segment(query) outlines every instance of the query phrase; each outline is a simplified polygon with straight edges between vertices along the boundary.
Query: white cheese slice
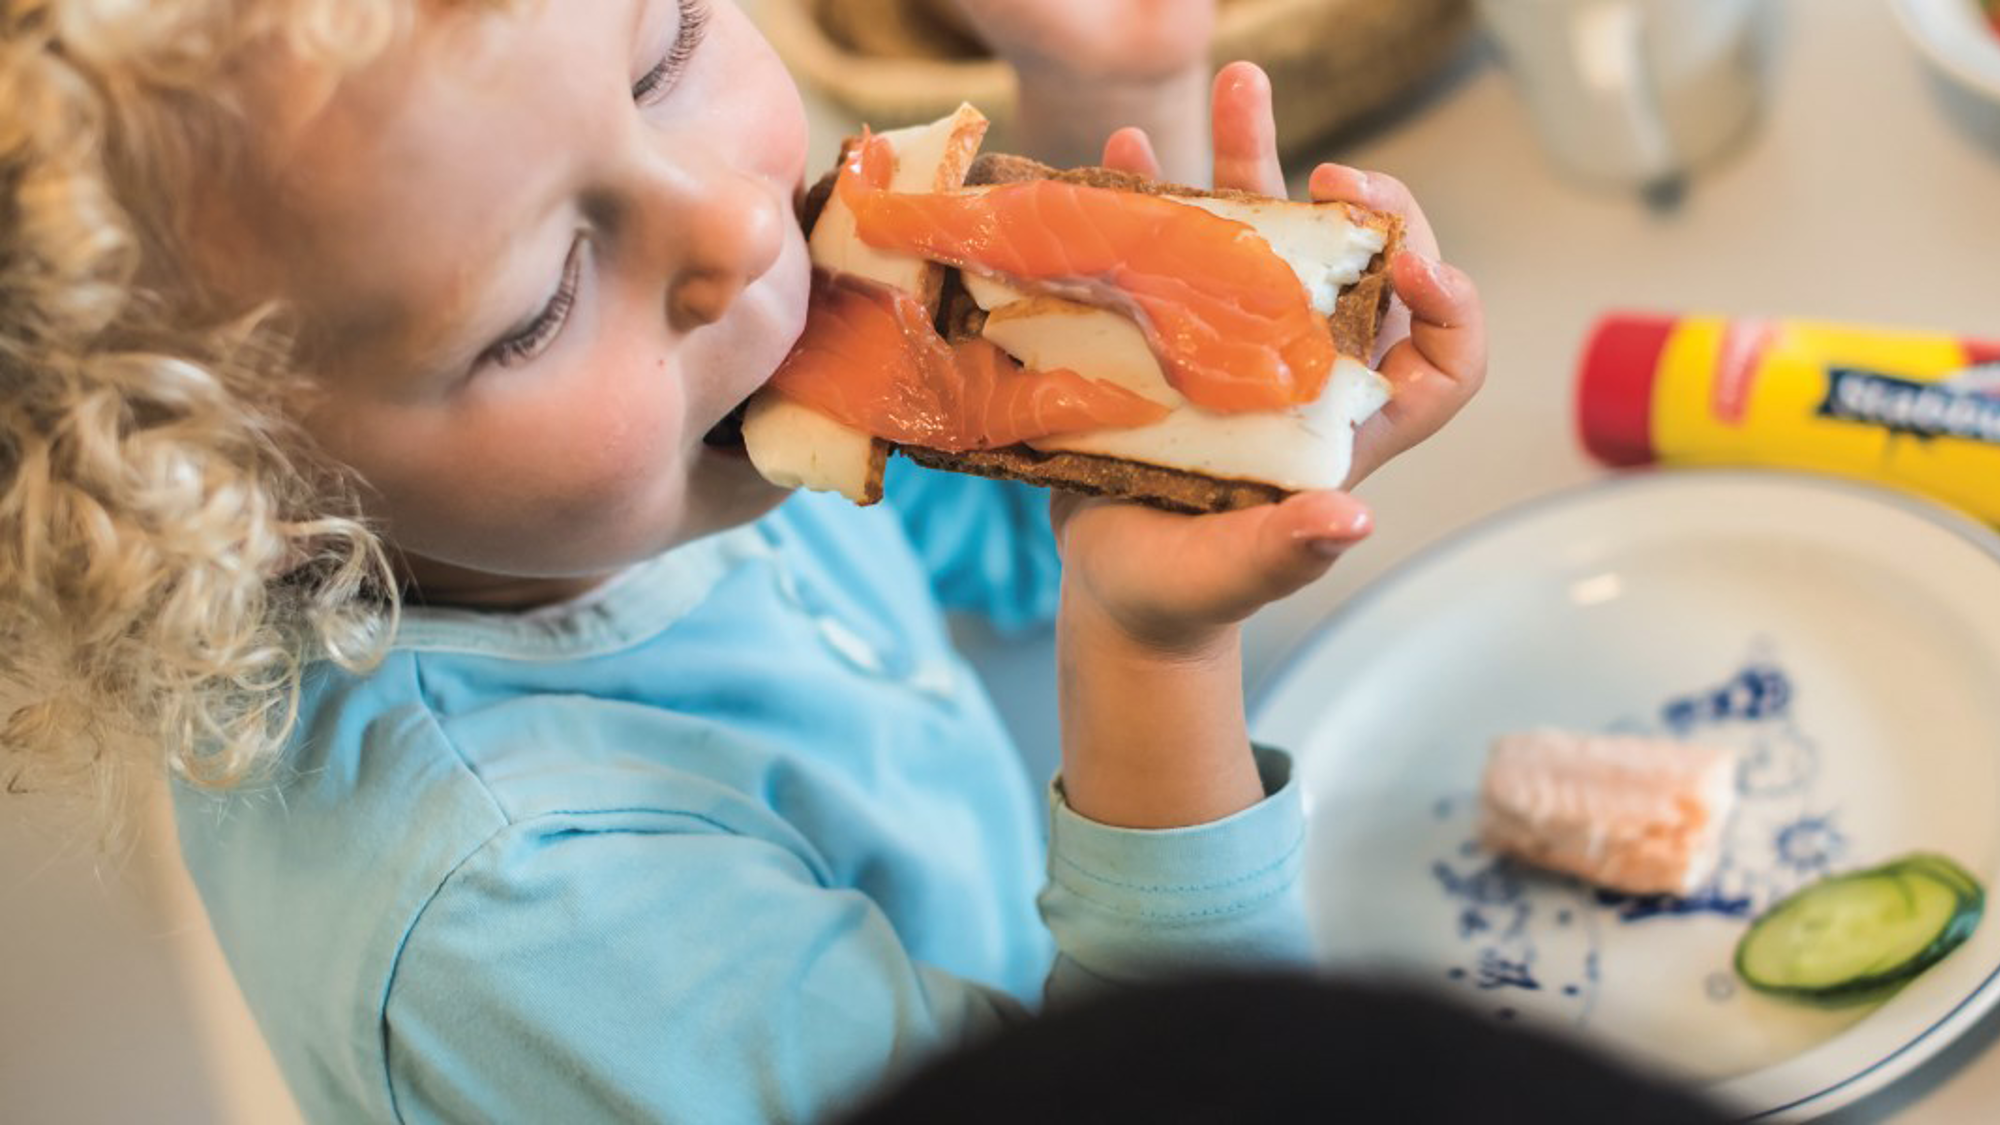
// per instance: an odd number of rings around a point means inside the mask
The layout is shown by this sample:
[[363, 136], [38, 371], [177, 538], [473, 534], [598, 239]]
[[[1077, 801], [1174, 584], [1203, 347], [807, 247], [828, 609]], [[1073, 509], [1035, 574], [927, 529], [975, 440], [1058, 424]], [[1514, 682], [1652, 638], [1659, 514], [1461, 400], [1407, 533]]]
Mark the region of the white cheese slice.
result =
[[1028, 300], [1030, 296], [1027, 292], [999, 280], [968, 272], [961, 272], [961, 280], [968, 294], [981, 309], [989, 312], [1009, 304]]
[[[1094, 454], [1190, 471], [1217, 478], [1254, 480], [1293, 490], [1343, 488], [1351, 471], [1354, 430], [1390, 400], [1388, 381], [1355, 359], [1340, 356], [1320, 397], [1310, 404], [1288, 410], [1245, 413], [1216, 413], [1185, 403], [1159, 422], [1133, 428], [1086, 432], [1031, 442], [1036, 449]], [[1087, 373], [1092, 368], [1079, 364], [1076, 369]]]
[[845, 425], [796, 402], [773, 395], [759, 395], [748, 406], [744, 423], [745, 445], [755, 468], [770, 482], [784, 488], [801, 488], [839, 493], [858, 504], [870, 504], [880, 499], [873, 489], [879, 482], [876, 440], [869, 434]]
[[1124, 316], [1055, 298], [1026, 298], [1000, 306], [989, 314], [981, 334], [1032, 370], [1070, 369], [1095, 379], [1106, 380], [1167, 407], [1179, 407], [1187, 400], [1167, 383], [1160, 365], [1139, 326]]

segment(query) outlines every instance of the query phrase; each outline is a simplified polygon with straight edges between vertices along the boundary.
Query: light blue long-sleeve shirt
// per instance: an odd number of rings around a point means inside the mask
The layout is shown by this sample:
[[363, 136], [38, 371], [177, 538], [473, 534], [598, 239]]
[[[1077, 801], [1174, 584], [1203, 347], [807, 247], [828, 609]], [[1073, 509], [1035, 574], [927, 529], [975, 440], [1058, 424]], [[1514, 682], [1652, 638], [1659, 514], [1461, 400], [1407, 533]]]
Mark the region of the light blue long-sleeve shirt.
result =
[[1077, 817], [1052, 790], [1046, 855], [1029, 785], [986, 696], [948, 644], [938, 601], [1020, 625], [1052, 611], [1057, 569], [1039, 494], [990, 482], [897, 471], [895, 511], [802, 495], [759, 523], [671, 551], [574, 602], [516, 615], [412, 609], [386, 662], [364, 677], [321, 664], [309, 670], [299, 730], [276, 781], [218, 797], [181, 789], [176, 804], [184, 854], [236, 976], [306, 1115], [314, 1121], [660, 1120], [716, 1124], [820, 1119], [883, 1077], [1052, 996], [1163, 967], [1300, 954], [1306, 937], [1295, 891], [1303, 821], [1281, 754], [1261, 758], [1270, 798], [1221, 823], [1159, 833], [1112, 829]]

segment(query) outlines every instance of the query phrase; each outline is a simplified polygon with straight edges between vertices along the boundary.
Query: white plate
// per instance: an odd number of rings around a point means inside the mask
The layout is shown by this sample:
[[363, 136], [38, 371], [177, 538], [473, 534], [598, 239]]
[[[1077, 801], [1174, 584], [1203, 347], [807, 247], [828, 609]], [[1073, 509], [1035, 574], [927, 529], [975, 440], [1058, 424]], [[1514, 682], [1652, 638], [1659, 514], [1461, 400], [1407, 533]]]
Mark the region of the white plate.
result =
[[[1307, 899], [1324, 959], [1337, 968], [1414, 974], [1506, 1018], [1564, 1027], [1695, 1081], [1748, 1114], [1790, 1119], [1821, 1114], [1885, 1085], [1949, 1042], [2000, 997], [2000, 922], [1984, 923], [1966, 946], [1877, 1006], [1831, 1012], [1774, 1001], [1741, 988], [1729, 966], [1745, 917], [1815, 876], [1928, 848], [1956, 858], [1990, 887], [2000, 852], [2000, 537], [1930, 505], [1866, 487], [1774, 473], [1697, 472], [1625, 477], [1504, 514], [1425, 554], [1360, 595], [1277, 673], [1253, 712], [1256, 738], [1294, 750], [1309, 812]], [[1721, 872], [1692, 903], [1607, 902], [1576, 882], [1500, 868], [1473, 846], [1475, 791], [1491, 736], [1538, 725], [1654, 732], [1740, 748], [1739, 805]]]
[[1892, 0], [1891, 7], [1901, 27], [1925, 58], [1944, 75], [1991, 101], [2000, 101], [2000, 42], [1989, 26], [1977, 0]]
[[1991, 30], [1977, 0], [1892, 0], [1891, 6], [1904, 33], [1929, 65], [1941, 88], [1942, 102], [1951, 117], [1973, 134], [1991, 144], [2000, 144], [2000, 38]]

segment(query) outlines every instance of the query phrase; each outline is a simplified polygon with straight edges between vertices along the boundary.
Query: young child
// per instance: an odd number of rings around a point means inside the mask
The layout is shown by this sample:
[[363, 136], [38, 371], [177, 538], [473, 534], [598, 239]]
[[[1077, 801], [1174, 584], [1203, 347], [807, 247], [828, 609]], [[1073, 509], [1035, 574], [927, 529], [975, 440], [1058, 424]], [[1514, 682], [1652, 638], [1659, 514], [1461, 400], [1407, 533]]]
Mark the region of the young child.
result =
[[[1368, 530], [1368, 511], [1342, 492], [1196, 520], [1115, 503], [1057, 502], [1052, 539], [1033, 492], [899, 469], [883, 508], [781, 493], [704, 437], [770, 375], [802, 327], [810, 269], [791, 205], [807, 171], [799, 93], [737, 6], [709, 0], [584, 0], [519, 4], [396, 0], [9, 0], [0, 6], [0, 590], [12, 713], [4, 731], [9, 774], [109, 776], [122, 745], [175, 772], [183, 851], [235, 973], [302, 1106], [313, 1120], [801, 1120], [823, 1115], [887, 1074], [1050, 997], [1188, 964], [1296, 957], [1306, 938], [1295, 895], [1302, 813], [1283, 754], [1250, 750], [1242, 717], [1237, 622], [1313, 579]], [[1412, 230], [1392, 277], [1407, 310], [1381, 363], [1398, 396], [1359, 442], [1357, 478], [1441, 425], [1474, 392], [1484, 365], [1479, 303], [1398, 183], [1326, 166], [1313, 192], [1403, 212]], [[1076, 93], [1063, 122], [1029, 122], [1030, 136], [1099, 129], [1200, 64], [1198, 36], [1114, 52], [1060, 0], [966, 1], [969, 14], [1026, 75]], [[973, 676], [949, 651], [939, 603], [1025, 621], [1058, 610], [1064, 755], [1045, 861], [1017, 762]], [[1213, 142], [1219, 183], [1281, 193], [1263, 76], [1233, 66], [1216, 83]], [[1157, 167], [1145, 135], [1123, 131], [1106, 159], [1141, 172]]]

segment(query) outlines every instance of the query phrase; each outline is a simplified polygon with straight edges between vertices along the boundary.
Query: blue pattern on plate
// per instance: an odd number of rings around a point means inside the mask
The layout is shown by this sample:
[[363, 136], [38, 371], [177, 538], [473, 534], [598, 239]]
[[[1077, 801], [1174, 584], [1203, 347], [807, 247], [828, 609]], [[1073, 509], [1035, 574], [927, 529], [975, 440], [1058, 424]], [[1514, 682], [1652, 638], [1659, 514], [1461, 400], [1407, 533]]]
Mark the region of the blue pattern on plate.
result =
[[[1820, 766], [1818, 744], [1796, 721], [1797, 686], [1767, 642], [1759, 642], [1741, 667], [1720, 684], [1670, 695], [1651, 715], [1623, 719], [1608, 726], [1611, 732], [1671, 738], [1734, 747], [1739, 757], [1736, 812], [1725, 830], [1721, 857], [1711, 881], [1690, 896], [1629, 895], [1595, 889], [1576, 879], [1531, 871], [1483, 851], [1476, 843], [1477, 796], [1465, 794], [1439, 799], [1432, 808], [1435, 820], [1458, 823], [1448, 854], [1431, 860], [1431, 879], [1452, 904], [1462, 959], [1446, 968], [1446, 980], [1494, 999], [1494, 1015], [1511, 1020], [1525, 1000], [1537, 1014], [1586, 1028], [1602, 982], [1602, 935], [1606, 925], [1663, 924], [1701, 914], [1748, 919], [1798, 887], [1826, 873], [1849, 849], [1835, 810], [1817, 806], [1812, 797]], [[1701, 987], [1711, 1002], [1726, 1003], [1737, 993], [1726, 965], [1709, 975]]]

